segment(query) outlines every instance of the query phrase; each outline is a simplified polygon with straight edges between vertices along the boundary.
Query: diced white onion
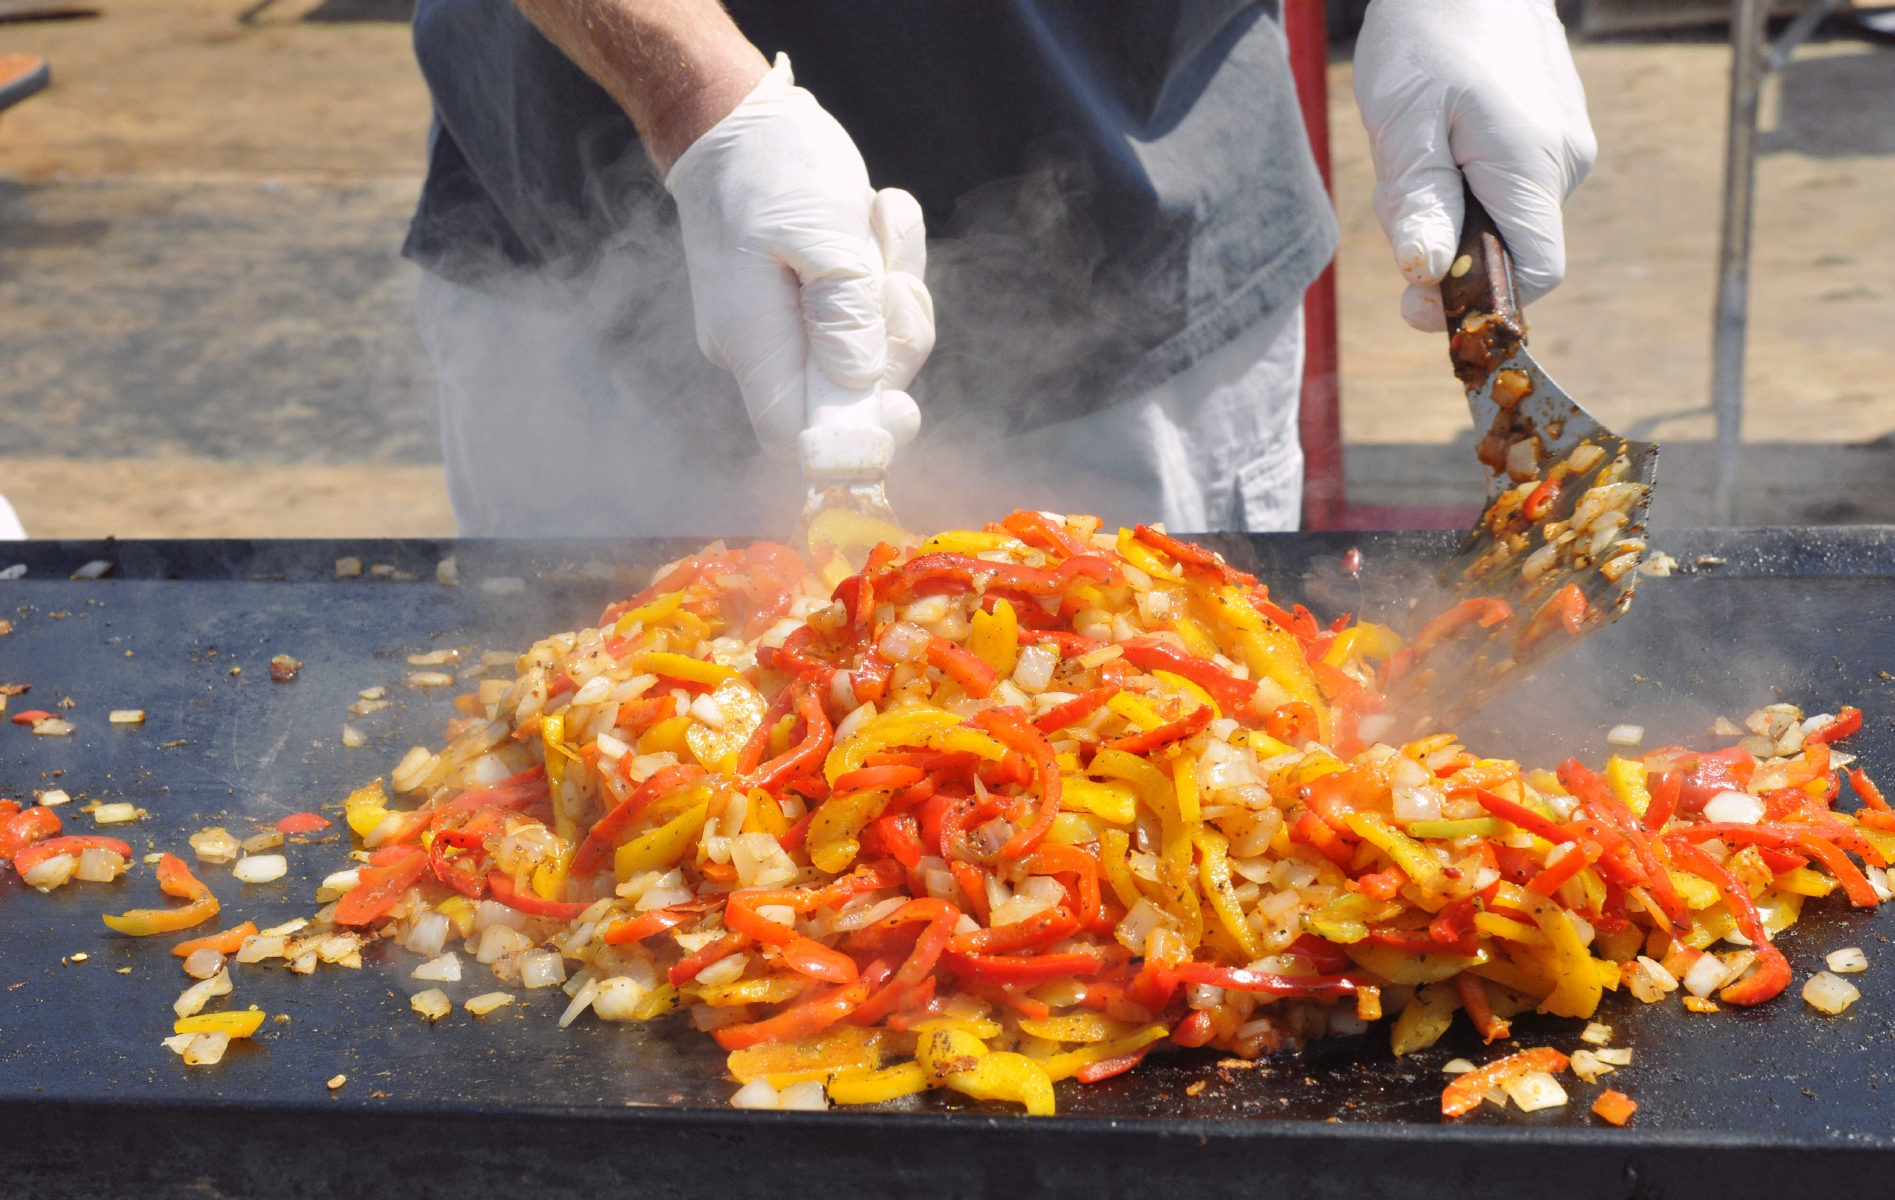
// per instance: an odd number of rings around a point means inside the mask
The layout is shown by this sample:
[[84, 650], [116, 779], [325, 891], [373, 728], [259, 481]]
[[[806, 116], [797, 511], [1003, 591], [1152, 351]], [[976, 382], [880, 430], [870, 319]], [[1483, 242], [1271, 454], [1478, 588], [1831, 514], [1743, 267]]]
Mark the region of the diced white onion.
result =
[[1803, 997], [1812, 1007], [1831, 1015], [1840, 1014], [1860, 998], [1860, 992], [1849, 982], [1828, 971], [1823, 971], [1812, 976], [1805, 985], [1802, 992]]
[[204, 980], [214, 976], [224, 968], [224, 955], [214, 948], [208, 947], [201, 947], [184, 958], [183, 969], [187, 975], [196, 980]]
[[412, 973], [412, 979], [434, 982], [459, 982], [462, 976], [460, 959], [456, 953], [449, 951], [429, 960], [417, 966]]
[[695, 976], [696, 983], [708, 986], [715, 986], [733, 982], [742, 977], [747, 965], [747, 958], [741, 954], [732, 954], [706, 967]]
[[524, 954], [519, 961], [519, 969], [523, 985], [529, 989], [553, 986], [563, 982], [566, 977], [562, 956], [551, 950], [540, 950]]
[[226, 1032], [210, 1032], [191, 1035], [191, 1040], [181, 1052], [186, 1066], [208, 1066], [218, 1064], [228, 1047], [230, 1038]]
[[106, 825], [126, 823], [137, 820], [141, 812], [135, 804], [123, 802], [100, 805], [93, 813], [94, 821], [100, 825]]
[[466, 1000], [465, 1006], [469, 1012], [477, 1016], [483, 1015], [498, 1008], [511, 1005], [515, 998], [508, 992], [491, 992]]
[[1580, 1036], [1581, 1040], [1595, 1046], [1604, 1046], [1609, 1044], [1613, 1035], [1612, 1027], [1596, 1022], [1591, 1022], [1585, 1027]]
[[272, 882], [283, 877], [287, 871], [287, 861], [284, 855], [253, 855], [238, 861], [231, 872], [239, 881], [248, 884], [258, 884]]
[[906, 663], [918, 661], [925, 656], [932, 637], [927, 631], [916, 624], [908, 621], [899, 621], [889, 626], [878, 643], [878, 648], [882, 656], [895, 663]]
[[214, 976], [197, 983], [186, 989], [174, 1003], [174, 1011], [179, 1018], [189, 1017], [199, 1013], [210, 998], [228, 994], [233, 990], [227, 970], [221, 970]]
[[822, 1082], [813, 1080], [791, 1084], [780, 1093], [777, 1106], [780, 1111], [827, 1111], [828, 1103]]
[[602, 1020], [634, 1020], [637, 1003], [650, 991], [631, 978], [624, 976], [615, 976], [599, 982], [592, 1005], [594, 1013]]
[[1504, 1091], [1522, 1111], [1531, 1112], [1564, 1105], [1569, 1101], [1567, 1095], [1552, 1074], [1544, 1071], [1532, 1071], [1508, 1080], [1503, 1084]]
[[573, 994], [572, 1001], [560, 1018], [558, 1023], [560, 1028], [569, 1027], [574, 1020], [595, 1002], [599, 992], [599, 982], [595, 979], [589, 979]]
[[286, 936], [265, 934], [244, 938], [236, 955], [236, 962], [247, 964], [256, 963], [267, 959], [284, 957], [288, 940]]
[[1454, 1058], [1445, 1063], [1441, 1069], [1444, 1074], [1455, 1075], [1466, 1074], [1476, 1069], [1474, 1064], [1466, 1058]]
[[1723, 981], [1728, 972], [1726, 965], [1718, 956], [1707, 953], [1700, 956], [1686, 972], [1681, 981], [1683, 988], [1692, 995], [1702, 998], [1709, 996]]
[[61, 886], [71, 879], [78, 861], [72, 854], [57, 854], [38, 863], [22, 875], [24, 883], [45, 892]]
[[779, 1094], [766, 1079], [760, 1077], [743, 1086], [731, 1098], [730, 1103], [733, 1108], [748, 1110], [776, 1110], [779, 1105]]
[[1706, 819], [1711, 822], [1754, 825], [1760, 822], [1765, 811], [1762, 800], [1745, 792], [1726, 790], [1715, 795], [1707, 802], [1703, 811]]
[[876, 705], [872, 703], [863, 703], [848, 714], [837, 726], [834, 733], [834, 741], [837, 745], [846, 740], [878, 715]]
[[431, 1022], [443, 1019], [451, 1013], [452, 1005], [445, 993], [440, 988], [431, 988], [411, 996], [411, 1006], [415, 1012]]
[[1864, 952], [1859, 947], [1849, 947], [1829, 953], [1826, 957], [1826, 965], [1830, 971], [1839, 974], [1864, 972], [1868, 967], [1868, 961]]
[[1036, 645], [1021, 648], [1012, 675], [1012, 680], [1023, 692], [1035, 694], [1045, 691], [1049, 687], [1059, 661], [1057, 652], [1044, 646]]
[[431, 957], [441, 955], [452, 923], [445, 913], [430, 911], [416, 917], [402, 942], [405, 948], [415, 953]]
[[146, 718], [146, 711], [139, 709], [111, 710], [108, 718], [109, 724], [130, 725], [142, 724]]
[[1645, 730], [1643, 726], [1627, 724], [1622, 724], [1611, 727], [1605, 738], [1610, 745], [1627, 747], [1639, 745], [1644, 740]]

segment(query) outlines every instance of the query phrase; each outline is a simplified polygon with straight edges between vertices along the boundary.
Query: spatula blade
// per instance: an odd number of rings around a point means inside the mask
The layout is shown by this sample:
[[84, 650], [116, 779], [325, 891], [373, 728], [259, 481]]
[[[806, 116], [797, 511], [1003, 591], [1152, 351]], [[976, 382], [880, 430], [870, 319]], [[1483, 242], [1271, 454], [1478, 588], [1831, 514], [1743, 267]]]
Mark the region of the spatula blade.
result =
[[1385, 695], [1399, 735], [1407, 739], [1450, 729], [1531, 672], [1627, 611], [1638, 579], [1657, 468], [1658, 445], [1622, 438], [1594, 418], [1548, 375], [1525, 349], [1525, 328], [1514, 302], [1511, 262], [1491, 220], [1470, 192], [1460, 255], [1444, 290], [1455, 370], [1465, 385], [1476, 430], [1482, 434], [1477, 453], [1488, 476], [1487, 501], [1480, 519], [1438, 577], [1440, 592], [1419, 610], [1433, 614], [1392, 662]]

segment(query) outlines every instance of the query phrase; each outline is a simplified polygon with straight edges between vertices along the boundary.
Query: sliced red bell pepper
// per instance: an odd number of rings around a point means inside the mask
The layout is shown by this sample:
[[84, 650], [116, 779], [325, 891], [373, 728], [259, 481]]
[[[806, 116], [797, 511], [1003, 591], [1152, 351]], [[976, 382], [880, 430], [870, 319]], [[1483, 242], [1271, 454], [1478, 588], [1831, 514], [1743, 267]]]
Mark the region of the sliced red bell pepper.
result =
[[1355, 979], [1345, 975], [1322, 976], [1304, 976], [1284, 975], [1198, 962], [1184, 962], [1171, 967], [1171, 972], [1182, 982], [1256, 993], [1277, 997], [1336, 998], [1354, 995], [1359, 985]]
[[960, 685], [967, 694], [977, 699], [983, 699], [991, 693], [999, 678], [993, 667], [963, 647], [939, 635], [931, 635], [925, 654], [929, 664], [943, 672]]
[[1510, 1022], [1496, 1016], [1479, 977], [1465, 970], [1454, 977], [1463, 1008], [1486, 1043], [1511, 1038]]
[[1074, 537], [1043, 514], [1033, 510], [1017, 510], [999, 523], [1001, 527], [1029, 545], [1044, 549], [1055, 550], [1071, 557], [1094, 554], [1094, 547]]
[[1021, 644], [1050, 644], [1056, 646], [1062, 659], [1082, 657], [1087, 654], [1103, 648], [1107, 643], [1061, 630], [1044, 630], [1020, 629], [1018, 639]]
[[53, 719], [57, 714], [44, 710], [27, 710], [12, 715], [10, 719], [14, 724], [23, 726], [35, 724], [42, 721]]
[[1553, 896], [1562, 885], [1575, 877], [1581, 870], [1599, 861], [1603, 851], [1597, 843], [1589, 839], [1581, 839], [1576, 842], [1570, 843], [1571, 847], [1558, 862], [1545, 868], [1527, 885], [1529, 890], [1548, 897]]
[[601, 934], [601, 940], [608, 944], [618, 945], [637, 942], [680, 925], [714, 906], [710, 903], [695, 903], [652, 910], [607, 926]]
[[1116, 685], [1108, 685], [1087, 691], [1049, 710], [1034, 722], [1035, 727], [1048, 736], [1086, 719], [1094, 712], [1103, 707], [1123, 689]]
[[1197, 684], [1216, 699], [1220, 705], [1233, 712], [1247, 708], [1259, 686], [1253, 681], [1236, 678], [1211, 659], [1192, 655], [1167, 641], [1149, 637], [1135, 637], [1119, 644], [1125, 660], [1145, 671], [1165, 670]]
[[1214, 717], [1210, 706], [1201, 706], [1184, 717], [1152, 729], [1122, 737], [1106, 744], [1105, 748], [1137, 755], [1145, 755], [1161, 747], [1193, 736], [1207, 727]]
[[77, 857], [85, 850], [94, 848], [109, 850], [129, 861], [132, 851], [128, 844], [113, 838], [94, 835], [70, 835], [37, 841], [14, 853], [13, 862], [16, 869], [23, 876], [41, 863], [61, 854], [70, 854]]
[[331, 826], [332, 821], [318, 813], [312, 812], [300, 812], [285, 816], [274, 823], [274, 828], [279, 832], [286, 834], [304, 834], [318, 832]]
[[1171, 1032], [1170, 1039], [1176, 1045], [1187, 1048], [1198, 1048], [1209, 1042], [1215, 1035], [1215, 1027], [1206, 1012], [1199, 1010], [1194, 1010], [1178, 1023]]
[[1101, 969], [1102, 960], [1094, 955], [1080, 952], [1025, 956], [961, 954], [945, 951], [940, 962], [953, 974], [995, 984], [1032, 986], [1058, 979], [1090, 975]]
[[1490, 814], [1555, 844], [1572, 839], [1566, 829], [1534, 810], [1484, 789], [1475, 789], [1474, 795], [1478, 803]]
[[893, 1010], [927, 980], [948, 945], [962, 914], [959, 909], [947, 901], [936, 898], [913, 899], [876, 924], [883, 926], [924, 921], [928, 923], [903, 965], [883, 988], [868, 998], [851, 1014], [850, 1019], [856, 1024], [871, 1025]]
[[235, 927], [210, 935], [186, 940], [172, 947], [171, 952], [175, 957], [186, 958], [200, 949], [210, 949], [226, 956], [236, 954], [245, 939], [258, 934], [258, 927], [252, 922], [246, 921]]
[[754, 943], [752, 939], [742, 934], [730, 934], [702, 947], [670, 968], [666, 977], [673, 986], [680, 986], [693, 980], [700, 973], [709, 967], [745, 949]]
[[590, 904], [549, 901], [530, 891], [522, 891], [517, 888], [513, 878], [508, 872], [496, 869], [488, 873], [488, 885], [495, 900], [506, 906], [530, 915], [552, 918], [564, 922], [574, 921], [588, 908]]
[[1781, 993], [1791, 981], [1792, 973], [1786, 960], [1770, 941], [1762, 920], [1748, 891], [1707, 851], [1674, 833], [1666, 835], [1665, 842], [1674, 859], [1682, 868], [1711, 882], [1718, 888], [1739, 929], [1750, 941], [1757, 956], [1755, 973], [1723, 989], [1719, 996], [1729, 1003], [1748, 1006], [1762, 1003]]
[[1814, 858], [1822, 863], [1841, 884], [1853, 907], [1874, 908], [1879, 902], [1879, 897], [1867, 878], [1849, 857], [1833, 843], [1812, 833], [1798, 833], [1796, 842]]
[[889, 974], [887, 965], [878, 960], [851, 982], [799, 998], [798, 1002], [774, 1016], [758, 1022], [723, 1026], [711, 1034], [723, 1049], [733, 1051], [768, 1043], [800, 1040], [827, 1029], [848, 1016], [862, 1004]]
[[1560, 627], [1570, 636], [1577, 637], [1583, 630], [1591, 611], [1587, 599], [1577, 583], [1570, 583], [1558, 591], [1532, 617], [1520, 639], [1521, 646], [1529, 646]]
[[1387, 683], [1392, 683], [1406, 674], [1416, 663], [1449, 637], [1471, 623], [1488, 630], [1513, 617], [1512, 608], [1503, 601], [1493, 598], [1482, 597], [1462, 601], [1428, 621], [1412, 642], [1391, 657], [1386, 677]]
[[1000, 955], [1044, 949], [1074, 934], [1080, 927], [1079, 919], [1065, 907], [1058, 907], [1014, 924], [992, 928], [984, 928], [953, 936], [947, 948], [958, 954]]
[[1650, 800], [1642, 820], [1644, 827], [1652, 833], [1662, 833], [1678, 807], [1685, 777], [1681, 771], [1672, 770], [1659, 773], [1649, 781]]
[[36, 841], [59, 833], [63, 826], [58, 814], [53, 809], [37, 806], [20, 811], [0, 822], [0, 861], [10, 861], [22, 849]]
[[364, 926], [386, 915], [404, 892], [418, 880], [428, 866], [428, 855], [419, 846], [397, 846], [381, 863], [367, 866], [361, 870], [358, 884], [338, 902], [333, 919], [337, 925]]
[[1185, 566], [1187, 571], [1207, 572], [1216, 576], [1221, 584], [1254, 587], [1259, 582], [1255, 576], [1230, 567], [1221, 556], [1201, 546], [1179, 540], [1147, 525], [1139, 524], [1133, 530], [1134, 538], [1152, 548], [1161, 551]]
[[1062, 791], [1061, 776], [1056, 754], [1044, 734], [1028, 721], [1023, 710], [1009, 706], [987, 710], [976, 715], [971, 723], [991, 734], [1005, 746], [1031, 760], [1038, 774], [1039, 804], [1033, 821], [1013, 835], [999, 852], [1004, 860], [1017, 860], [1035, 851], [1059, 813]]
[[568, 874], [574, 878], [588, 879], [600, 869], [607, 855], [614, 851], [618, 842], [650, 803], [662, 795], [692, 782], [705, 774], [704, 769], [694, 763], [663, 768], [652, 775], [638, 789], [593, 825], [568, 866]]
[[841, 774], [832, 785], [832, 796], [842, 796], [871, 791], [892, 791], [908, 787], [924, 780], [927, 774], [919, 767], [907, 766], [872, 766]]
[[1842, 706], [1835, 721], [1807, 735], [1804, 740], [1806, 745], [1825, 744], [1848, 737], [1859, 731], [1863, 722], [1863, 715], [1860, 709], [1850, 706]]

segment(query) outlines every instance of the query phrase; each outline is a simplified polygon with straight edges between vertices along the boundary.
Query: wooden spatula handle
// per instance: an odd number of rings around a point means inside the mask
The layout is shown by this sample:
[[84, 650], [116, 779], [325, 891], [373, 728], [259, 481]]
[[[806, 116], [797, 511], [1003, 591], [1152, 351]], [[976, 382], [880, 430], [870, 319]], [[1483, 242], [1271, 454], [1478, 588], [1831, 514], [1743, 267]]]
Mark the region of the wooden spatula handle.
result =
[[[1493, 219], [1464, 181], [1465, 214], [1456, 257], [1440, 286], [1456, 374], [1471, 388], [1485, 382], [1487, 375], [1524, 341], [1525, 326], [1518, 306], [1512, 259]], [[1463, 326], [1476, 315], [1483, 317], [1464, 332]]]

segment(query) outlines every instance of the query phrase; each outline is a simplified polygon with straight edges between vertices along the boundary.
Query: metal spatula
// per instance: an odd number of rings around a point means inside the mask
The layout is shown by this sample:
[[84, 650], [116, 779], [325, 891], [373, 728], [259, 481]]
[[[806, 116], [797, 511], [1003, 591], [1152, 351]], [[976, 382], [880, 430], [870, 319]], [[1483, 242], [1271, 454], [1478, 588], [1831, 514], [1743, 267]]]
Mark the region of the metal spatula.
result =
[[1421, 611], [1434, 613], [1393, 663], [1386, 697], [1402, 737], [1451, 728], [1530, 672], [1623, 613], [1630, 604], [1645, 546], [1644, 533], [1657, 465], [1657, 444], [1627, 440], [1607, 429], [1553, 381], [1525, 349], [1527, 328], [1519, 310], [1511, 257], [1490, 215], [1466, 188], [1466, 215], [1456, 260], [1442, 286], [1454, 371], [1465, 387], [1479, 440], [1478, 456], [1489, 476], [1485, 511], [1438, 579], [1442, 591]]

